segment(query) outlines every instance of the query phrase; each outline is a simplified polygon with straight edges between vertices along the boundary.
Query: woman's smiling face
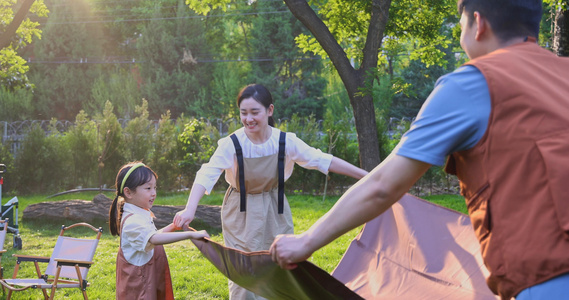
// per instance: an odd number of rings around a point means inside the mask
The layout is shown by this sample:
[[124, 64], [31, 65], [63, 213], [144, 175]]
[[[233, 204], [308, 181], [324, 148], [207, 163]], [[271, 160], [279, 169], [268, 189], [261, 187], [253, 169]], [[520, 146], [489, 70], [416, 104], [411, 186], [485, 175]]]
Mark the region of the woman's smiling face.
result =
[[269, 108], [265, 108], [261, 103], [252, 98], [246, 98], [241, 101], [240, 106], [240, 115], [241, 121], [244, 126], [246, 133], [257, 134], [268, 127], [269, 117], [273, 115], [274, 106], [271, 104]]

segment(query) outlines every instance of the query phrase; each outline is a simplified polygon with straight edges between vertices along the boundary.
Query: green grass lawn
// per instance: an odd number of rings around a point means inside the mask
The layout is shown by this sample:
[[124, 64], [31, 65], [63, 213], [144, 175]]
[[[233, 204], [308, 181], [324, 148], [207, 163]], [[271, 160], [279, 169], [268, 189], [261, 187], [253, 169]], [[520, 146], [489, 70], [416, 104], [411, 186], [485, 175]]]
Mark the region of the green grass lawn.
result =
[[[175, 299], [228, 299], [227, 279], [205, 259], [190, 241], [183, 241], [173, 244], [165, 245], [173, 280]], [[4, 277], [8, 278], [12, 276], [15, 260], [11, 255], [15, 253], [31, 255], [49, 256], [54, 245], [62, 224], [50, 222], [48, 219], [18, 224], [23, 244], [22, 250], [15, 250], [12, 246], [12, 234], [7, 235], [5, 246], [6, 252], [2, 257], [2, 266], [4, 270]], [[93, 224], [99, 226], [103, 226], [104, 232], [95, 256], [95, 263], [89, 272], [88, 279], [91, 285], [87, 290], [90, 299], [115, 299], [115, 262], [119, 239], [110, 235], [106, 224]], [[304, 232], [320, 217], [332, 207], [339, 197], [327, 197], [324, 202], [321, 196], [287, 195], [292, 209], [296, 233]], [[332, 272], [342, 257], [349, 244], [361, 228], [357, 228], [339, 238], [313, 255], [310, 260], [328, 272]], [[65, 194], [47, 200], [44, 196], [18, 197], [20, 221], [24, 208], [31, 204], [47, 201], [56, 201], [72, 199], [92, 200], [96, 193]], [[430, 201], [462, 212], [466, 212], [463, 198], [455, 195], [440, 195], [425, 197]], [[184, 193], [160, 195], [154, 205], [185, 205], [188, 194]], [[11, 299], [41, 299], [41, 291], [29, 289], [25, 291], [14, 293]], [[81, 293], [74, 289], [62, 289], [56, 292], [56, 299], [82, 299]], [[20, 265], [18, 277], [33, 278], [35, 273], [33, 263], [25, 262]], [[221, 205], [224, 192], [216, 192], [203, 198], [200, 204]], [[221, 232], [207, 228], [201, 228], [192, 223], [198, 229], [206, 229], [215, 241], [222, 242]], [[85, 235], [88, 231], [81, 231], [77, 236]], [[105, 193], [110, 198], [114, 197], [112, 193]], [[8, 201], [10, 197], [4, 197], [3, 202]], [[1, 295], [0, 299], [5, 299], [5, 295]]]

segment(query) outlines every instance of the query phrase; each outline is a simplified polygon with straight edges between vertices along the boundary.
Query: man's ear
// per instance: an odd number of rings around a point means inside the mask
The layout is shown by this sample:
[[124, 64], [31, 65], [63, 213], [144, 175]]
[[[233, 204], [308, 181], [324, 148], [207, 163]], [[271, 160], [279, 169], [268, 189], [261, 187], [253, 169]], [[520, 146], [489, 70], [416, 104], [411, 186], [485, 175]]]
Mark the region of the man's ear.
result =
[[474, 11], [474, 21], [477, 27], [475, 38], [479, 42], [486, 33], [487, 33], [490, 28], [488, 27], [490, 26], [486, 18], [484, 18], [478, 11]]

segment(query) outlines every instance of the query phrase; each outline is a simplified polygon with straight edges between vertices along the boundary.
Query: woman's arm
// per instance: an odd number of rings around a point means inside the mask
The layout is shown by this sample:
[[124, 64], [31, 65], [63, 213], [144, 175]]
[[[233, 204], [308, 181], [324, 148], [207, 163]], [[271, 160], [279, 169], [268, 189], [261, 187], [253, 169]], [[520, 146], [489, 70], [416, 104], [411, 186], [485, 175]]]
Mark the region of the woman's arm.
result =
[[173, 220], [173, 224], [178, 228], [182, 228], [192, 222], [195, 216], [195, 212], [197, 208], [199, 202], [205, 193], [206, 192], [206, 188], [199, 184], [193, 184], [185, 209], [177, 213], [176, 214]]
[[329, 172], [345, 175], [359, 180], [369, 173], [365, 170], [355, 166], [337, 157], [333, 157], [329, 168]]

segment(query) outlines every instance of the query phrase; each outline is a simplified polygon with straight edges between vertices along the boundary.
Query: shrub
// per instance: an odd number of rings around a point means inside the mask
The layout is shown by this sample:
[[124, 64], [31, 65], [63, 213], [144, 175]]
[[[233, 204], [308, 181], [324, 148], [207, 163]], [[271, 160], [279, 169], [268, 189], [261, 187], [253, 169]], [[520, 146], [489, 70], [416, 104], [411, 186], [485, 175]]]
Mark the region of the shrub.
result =
[[[282, 122], [279, 126], [281, 130], [294, 133], [302, 140], [310, 146], [323, 150], [325, 152], [324, 143], [322, 140], [320, 132], [319, 123], [315, 120], [314, 116], [311, 116], [307, 119], [302, 119], [295, 113], [289, 121]], [[310, 170], [300, 167], [301, 168], [296, 167], [292, 175], [288, 180], [285, 188], [290, 191], [315, 194], [313, 193], [318, 193], [322, 190], [325, 176], [319, 172], [314, 170]]]
[[[323, 139], [328, 143], [327, 148], [329, 153], [350, 163], [356, 166], [360, 166], [359, 157], [359, 150], [358, 146], [357, 135], [353, 121], [353, 115], [348, 109], [344, 114], [338, 115], [334, 115], [330, 109], [325, 116], [323, 129], [325, 134]], [[339, 193], [343, 193], [347, 186], [353, 184], [356, 180], [339, 174], [329, 173], [328, 178], [328, 186], [327, 193], [337, 194]]]
[[118, 171], [121, 165], [126, 162], [122, 155], [122, 151], [120, 151], [124, 145], [124, 141], [122, 132], [122, 128], [116, 116], [113, 112], [113, 105], [107, 100], [103, 113], [95, 118], [95, 122], [97, 123], [98, 133], [97, 141], [98, 147], [97, 151], [98, 157], [98, 186], [113, 186]]
[[193, 182], [195, 177], [195, 173], [200, 169], [202, 164], [207, 163], [215, 151], [219, 137], [217, 129], [204, 120], [190, 119], [187, 123], [183, 124], [183, 129], [178, 138], [181, 144], [184, 155], [180, 163], [185, 182], [189, 187]]
[[155, 147], [150, 159], [149, 164], [157, 174], [159, 177], [159, 185], [161, 189], [168, 191], [174, 190], [180, 188], [179, 177], [181, 173], [178, 162], [180, 161], [182, 157], [181, 152], [178, 146], [178, 128], [174, 122], [170, 118], [170, 113], [168, 110], [167, 113], [161, 116], [158, 128], [154, 137], [154, 143]]
[[22, 144], [22, 148], [16, 157], [15, 165], [16, 181], [16, 189], [23, 194], [38, 193], [47, 191], [52, 192], [56, 191], [62, 187], [67, 186], [72, 176], [69, 172], [69, 150], [64, 143], [58, 142], [61, 135], [58, 131], [52, 129], [48, 136], [39, 125], [34, 125], [27, 134]]
[[153, 146], [152, 141], [155, 130], [152, 126], [152, 123], [149, 119], [148, 102], [143, 98], [141, 106], [136, 106], [135, 111], [138, 116], [128, 122], [123, 131], [124, 145], [123, 150], [123, 156], [126, 161], [141, 161], [145, 162], [149, 159]]
[[63, 137], [63, 139], [70, 151], [70, 165], [71, 163], [70, 173], [72, 174], [71, 183], [73, 187], [81, 186], [86, 187], [97, 187], [97, 161], [98, 157], [97, 144], [97, 126], [95, 122], [88, 119], [88, 116], [83, 110], [76, 117], [75, 125], [69, 128]]

